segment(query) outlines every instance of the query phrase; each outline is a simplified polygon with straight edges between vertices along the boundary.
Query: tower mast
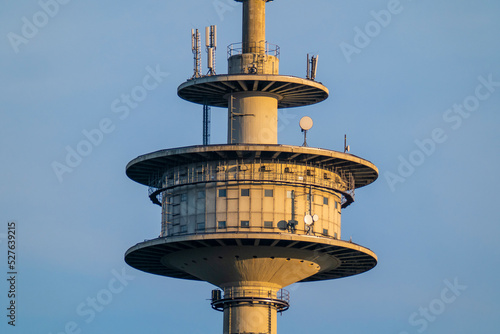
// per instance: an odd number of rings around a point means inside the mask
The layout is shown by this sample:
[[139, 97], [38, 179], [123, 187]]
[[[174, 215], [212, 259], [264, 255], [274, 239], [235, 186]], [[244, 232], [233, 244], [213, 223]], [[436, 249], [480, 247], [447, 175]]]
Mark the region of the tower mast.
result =
[[311, 105], [326, 100], [330, 91], [315, 79], [316, 69], [311, 79], [279, 74], [280, 47], [267, 43], [265, 32], [265, 5], [271, 0], [235, 0], [242, 3], [243, 11], [242, 42], [228, 46], [228, 74], [196, 75], [178, 87], [178, 96], [187, 101], [211, 107], [227, 108], [228, 118], [227, 144], [219, 144], [173, 148], [142, 155], [127, 164], [126, 173], [134, 181], [149, 186], [151, 200], [162, 207], [162, 234], [157, 238], [139, 243], [126, 252], [125, 261], [134, 268], [150, 273], [177, 278], [206, 281], [218, 287], [212, 291], [211, 306], [223, 313], [223, 334], [250, 333], [277, 333], [276, 314], [289, 308], [289, 294], [283, 288], [293, 283], [341, 278], [365, 272], [377, 265], [377, 256], [367, 248], [341, 239], [341, 210], [354, 203], [354, 190], [372, 183], [378, 176], [378, 170], [371, 162], [346, 153], [306, 146], [277, 145], [277, 109]]

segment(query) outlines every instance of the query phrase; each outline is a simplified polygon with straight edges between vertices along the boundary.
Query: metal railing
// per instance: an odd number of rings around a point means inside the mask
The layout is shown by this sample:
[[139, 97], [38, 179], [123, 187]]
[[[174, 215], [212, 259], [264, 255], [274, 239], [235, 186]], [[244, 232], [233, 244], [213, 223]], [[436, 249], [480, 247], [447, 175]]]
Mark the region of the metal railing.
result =
[[346, 207], [354, 201], [354, 197], [355, 181], [352, 175], [341, 170], [329, 170], [311, 166], [303, 165], [293, 165], [276, 162], [274, 163], [259, 163], [228, 165], [227, 164], [198, 166], [193, 165], [189, 166], [176, 167], [163, 174], [162, 176], [158, 175], [150, 180], [150, 187], [148, 191], [148, 195], [155, 204], [161, 205], [161, 200], [157, 196], [166, 190], [185, 185], [192, 184], [214, 182], [236, 182], [240, 183], [265, 182], [283, 184], [290, 184], [302, 186], [312, 186], [332, 191], [338, 192], [343, 195], [342, 202], [342, 208]]
[[221, 290], [213, 290], [212, 295], [211, 304], [214, 309], [221, 311], [224, 309], [224, 305], [228, 304], [252, 302], [258, 302], [275, 306], [279, 312], [286, 311], [289, 307], [290, 296], [289, 291], [282, 289], [275, 291], [268, 288], [256, 287], [255, 288], [249, 287], [242, 288], [240, 287], [231, 287]]
[[324, 234], [323, 231], [305, 230], [307, 229], [296, 228], [292, 231], [279, 229], [278, 227], [274, 227], [270, 228], [262, 226], [243, 227], [239, 226], [226, 226], [226, 228], [207, 227], [193, 232], [173, 232], [173, 227], [171, 222], [163, 222], [160, 237], [186, 236], [193, 235], [221, 234], [244, 233], [257, 233], [278, 234], [307, 235], [331, 239], [337, 240], [341, 240], [340, 238], [330, 234]]
[[[280, 53], [280, 47], [277, 45], [265, 42], [254, 42], [249, 44], [247, 48], [255, 51], [250, 53], [255, 53], [264, 54], [269, 56], [273, 56], [279, 59]], [[232, 56], [242, 54], [246, 46], [241, 43], [234, 43], [230, 44], [227, 48], [227, 52], [228, 60]]]

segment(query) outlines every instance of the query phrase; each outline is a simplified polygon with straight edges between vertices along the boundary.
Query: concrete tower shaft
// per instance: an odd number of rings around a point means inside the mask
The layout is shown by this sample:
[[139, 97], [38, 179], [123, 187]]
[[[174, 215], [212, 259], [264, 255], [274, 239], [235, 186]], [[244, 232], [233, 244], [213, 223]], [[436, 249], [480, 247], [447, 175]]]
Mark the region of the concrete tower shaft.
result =
[[265, 26], [266, 28], [265, 17], [265, 10], [266, 0], [243, 0], [242, 40], [243, 53], [253, 53], [264, 54], [265, 50], [266, 37]]
[[229, 46], [228, 74], [235, 74], [242, 73], [249, 74], [278, 74], [279, 70], [279, 47], [267, 43], [266, 36], [266, 21], [265, 9], [266, 3], [270, 0], [235, 0], [243, 3], [242, 10], [242, 39], [241, 46], [237, 43]]
[[[279, 95], [267, 92], [258, 91], [254, 92], [245, 92], [228, 95], [228, 144], [277, 144], [277, 112]], [[279, 62], [278, 55], [268, 54], [268, 46], [266, 39], [265, 7], [267, 0], [239, 0], [243, 3], [242, 10], [242, 37], [241, 54], [230, 55], [228, 62], [228, 74], [246, 73], [262, 75], [279, 73]]]
[[262, 92], [242, 92], [233, 94], [229, 98], [232, 100], [228, 109], [228, 144], [277, 144], [278, 140], [277, 129], [278, 113], [277, 115], [278, 103], [278, 95]]

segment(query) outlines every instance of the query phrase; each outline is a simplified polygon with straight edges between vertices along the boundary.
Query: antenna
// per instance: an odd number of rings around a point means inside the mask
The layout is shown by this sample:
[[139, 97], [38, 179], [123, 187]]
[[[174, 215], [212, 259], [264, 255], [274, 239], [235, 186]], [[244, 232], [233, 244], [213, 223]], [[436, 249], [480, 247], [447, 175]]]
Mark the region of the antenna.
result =
[[315, 80], [317, 72], [318, 55], [314, 56], [312, 56], [311, 63], [311, 80]]
[[304, 217], [304, 222], [306, 226], [306, 233], [310, 235], [313, 231], [313, 224], [319, 220], [319, 216], [316, 214], [312, 215], [310, 214], [306, 214]]
[[351, 146], [347, 145], [347, 139], [345, 134], [344, 139], [344, 153], [348, 152], [350, 151], [350, 147]]
[[205, 43], [207, 48], [209, 48], [211, 45], [210, 32], [210, 28], [212, 28], [208, 26], [206, 27], [205, 28], [205, 36], [206, 38]]
[[307, 147], [307, 131], [311, 129], [313, 125], [313, 121], [309, 116], [305, 116], [303, 117], [302, 117], [299, 123], [299, 125], [301, 129], [302, 132], [304, 132], [304, 142], [302, 146]]
[[310, 57], [308, 53], [307, 56], [307, 62], [306, 77], [308, 79], [310, 79]]
[[211, 27], [206, 27], [205, 30], [205, 41], [207, 56], [207, 63], [208, 71], [207, 75], [214, 75], [216, 74], [215, 67], [215, 62], [216, 40], [216, 26], [214, 25], [209, 26]]
[[317, 72], [318, 55], [309, 57], [311, 56], [308, 53], [307, 55], [307, 67], [306, 78], [311, 80], [315, 80]]
[[202, 76], [201, 73], [201, 58], [200, 43], [201, 45], [200, 39], [200, 35], [198, 29], [192, 29], [191, 32], [192, 47], [192, 51], [194, 58], [194, 69], [193, 67], [194, 73], [192, 77], [193, 78], [197, 78]]

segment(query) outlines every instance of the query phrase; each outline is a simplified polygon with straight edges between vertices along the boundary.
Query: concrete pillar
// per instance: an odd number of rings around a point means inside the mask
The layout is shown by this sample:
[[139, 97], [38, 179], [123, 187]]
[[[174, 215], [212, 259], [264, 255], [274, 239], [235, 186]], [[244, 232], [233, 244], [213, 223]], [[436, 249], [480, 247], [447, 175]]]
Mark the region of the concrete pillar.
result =
[[245, 91], [233, 94], [228, 97], [229, 101], [228, 120], [228, 144], [277, 144], [277, 119], [278, 95], [255, 91]]
[[266, 39], [265, 34], [265, 10], [266, 0], [243, 0], [243, 20], [242, 39], [243, 53], [254, 53], [265, 54], [265, 43]]
[[[252, 286], [225, 287], [224, 299], [230, 297], [235, 298], [242, 298], [249, 297], [244, 300], [227, 303], [224, 307], [224, 315], [223, 334], [248, 333], [256, 333], [277, 334], [277, 307], [271, 303], [265, 303], [256, 299], [259, 298], [276, 298], [276, 294], [279, 289], [268, 286]], [[252, 297], [256, 298], [252, 301]]]

